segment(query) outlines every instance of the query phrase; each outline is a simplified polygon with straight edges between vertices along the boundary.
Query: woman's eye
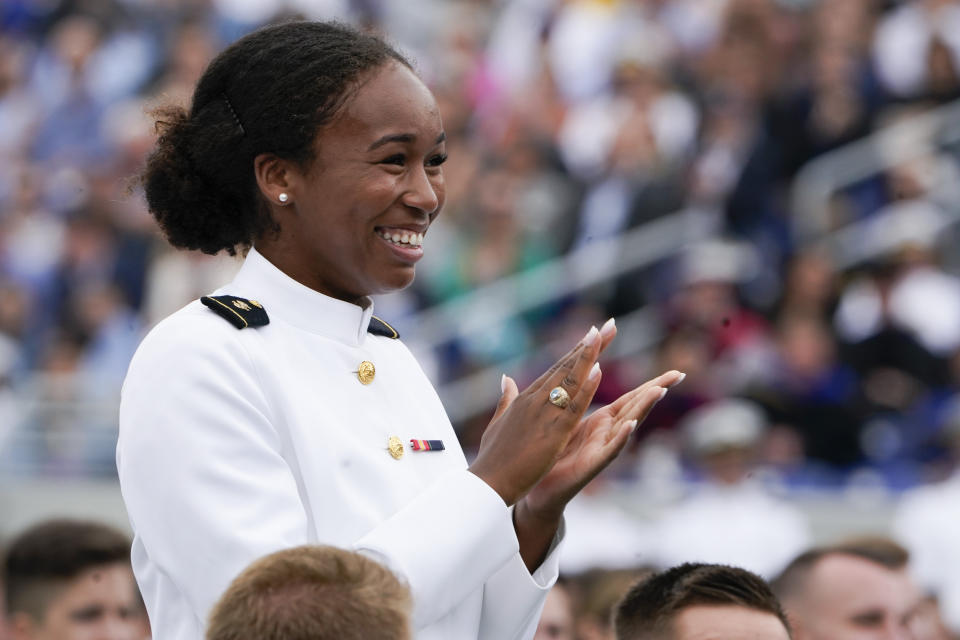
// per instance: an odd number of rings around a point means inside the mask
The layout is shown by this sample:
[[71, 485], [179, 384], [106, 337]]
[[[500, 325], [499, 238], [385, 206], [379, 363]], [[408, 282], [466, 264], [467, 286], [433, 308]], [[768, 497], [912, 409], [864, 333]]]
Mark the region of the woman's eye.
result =
[[405, 165], [405, 156], [402, 154], [396, 154], [391, 156], [390, 156], [381, 161], [382, 164], [387, 164], [401, 166]]
[[439, 154], [432, 157], [428, 160], [427, 165], [431, 167], [438, 167], [444, 163], [445, 163], [448, 157], [447, 154]]

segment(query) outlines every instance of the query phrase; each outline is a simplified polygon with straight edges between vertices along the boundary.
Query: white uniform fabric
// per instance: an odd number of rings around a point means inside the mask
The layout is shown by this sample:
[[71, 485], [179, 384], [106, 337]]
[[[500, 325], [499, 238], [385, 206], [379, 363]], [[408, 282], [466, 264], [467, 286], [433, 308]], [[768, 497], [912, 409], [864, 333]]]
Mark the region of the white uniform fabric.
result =
[[[413, 594], [415, 637], [421, 640], [504, 639], [532, 638], [546, 593], [558, 575], [556, 540], [546, 560], [531, 577], [520, 558], [510, 510], [490, 487], [470, 472], [451, 425], [432, 386], [402, 341], [367, 333], [373, 311], [319, 294], [286, 276], [253, 249], [233, 282], [216, 292], [260, 301], [271, 319], [267, 326], [239, 330], [196, 301], [161, 322], [144, 340], [132, 362], [123, 388], [117, 458], [121, 488], [134, 532], [133, 567], [153, 625], [153, 637], [164, 640], [202, 639], [208, 613], [229, 582], [254, 559], [277, 550], [311, 542], [361, 550], [384, 563], [409, 583]], [[411, 438], [443, 440], [445, 451], [414, 452], [408, 443]], [[361, 385], [355, 372], [365, 359], [377, 368], [372, 384]], [[405, 456], [395, 461], [387, 451], [388, 436], [396, 435], [406, 444]]]

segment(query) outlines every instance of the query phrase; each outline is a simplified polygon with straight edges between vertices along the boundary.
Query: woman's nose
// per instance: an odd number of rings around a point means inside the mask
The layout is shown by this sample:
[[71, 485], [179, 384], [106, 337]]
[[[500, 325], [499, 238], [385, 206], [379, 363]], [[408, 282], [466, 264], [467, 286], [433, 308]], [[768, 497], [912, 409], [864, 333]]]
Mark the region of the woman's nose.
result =
[[[404, 194], [403, 201], [407, 205], [429, 214], [435, 212], [440, 205], [440, 197], [439, 193], [442, 188], [442, 176], [431, 178], [424, 169], [420, 168], [411, 173], [408, 188]], [[434, 183], [439, 180], [439, 184]]]

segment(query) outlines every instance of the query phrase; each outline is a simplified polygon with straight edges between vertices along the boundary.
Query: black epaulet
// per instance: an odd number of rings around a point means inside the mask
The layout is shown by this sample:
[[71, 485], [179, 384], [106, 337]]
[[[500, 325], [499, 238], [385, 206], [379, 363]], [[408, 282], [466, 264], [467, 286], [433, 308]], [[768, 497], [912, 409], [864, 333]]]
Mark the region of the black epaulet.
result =
[[368, 333], [383, 336], [394, 339], [399, 339], [399, 333], [390, 325], [376, 316], [372, 316], [368, 328]]
[[203, 304], [225, 319], [238, 329], [261, 326], [269, 324], [269, 318], [263, 306], [258, 301], [227, 295], [220, 296], [206, 296], [199, 298]]

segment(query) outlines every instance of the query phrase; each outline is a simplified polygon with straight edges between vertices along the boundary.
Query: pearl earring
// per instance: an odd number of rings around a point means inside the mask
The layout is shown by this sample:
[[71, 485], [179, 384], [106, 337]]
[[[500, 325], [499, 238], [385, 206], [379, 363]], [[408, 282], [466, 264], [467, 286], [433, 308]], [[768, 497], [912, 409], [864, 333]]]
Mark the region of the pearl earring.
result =
[[280, 202], [280, 203], [284, 204], [288, 202], [289, 198], [288, 194], [284, 192], [279, 194], [278, 198]]

